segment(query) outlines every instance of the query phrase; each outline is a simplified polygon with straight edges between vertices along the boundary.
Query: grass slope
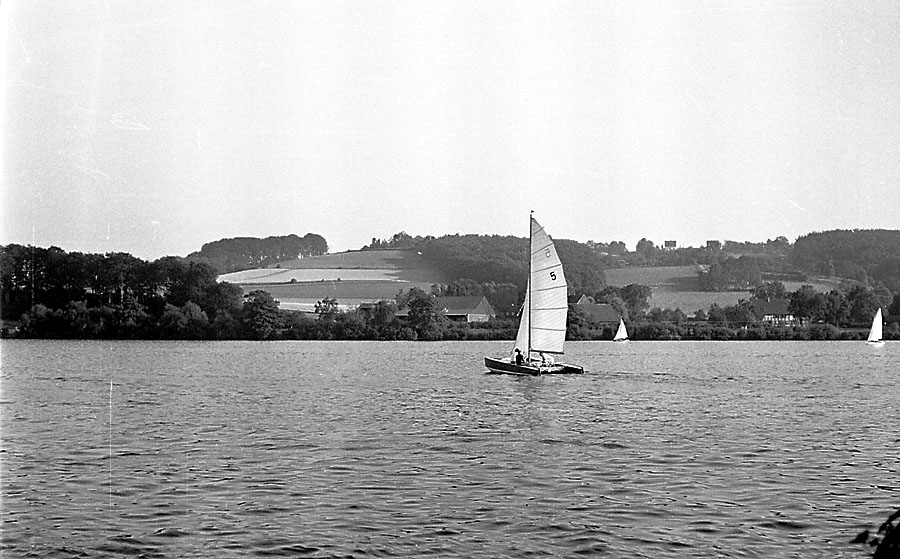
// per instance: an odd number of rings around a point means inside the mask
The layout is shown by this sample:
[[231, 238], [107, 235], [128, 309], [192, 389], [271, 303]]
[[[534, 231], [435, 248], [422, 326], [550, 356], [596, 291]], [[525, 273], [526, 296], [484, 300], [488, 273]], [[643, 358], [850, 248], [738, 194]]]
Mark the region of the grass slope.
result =
[[[604, 271], [608, 285], [616, 287], [624, 287], [631, 284], [647, 285], [652, 288], [652, 295], [649, 302], [650, 306], [666, 309], [680, 309], [690, 316], [697, 310], [707, 311], [713, 303], [723, 306], [735, 305], [742, 299], [746, 300], [750, 298], [749, 291], [703, 292], [699, 290], [698, 270], [697, 266], [661, 266], [659, 267], [641, 267], [609, 268]], [[796, 291], [802, 284], [811, 284], [817, 291], [826, 292], [837, 287], [842, 280], [835, 278], [811, 278], [806, 282], [782, 282], [789, 292]]]
[[239, 285], [245, 293], [257, 289], [265, 290], [287, 307], [304, 307], [326, 297], [333, 297], [341, 304], [354, 306], [364, 302], [392, 299], [400, 292], [416, 287], [428, 291], [433, 284], [446, 282], [445, 278], [425, 259], [414, 250], [387, 250], [383, 251], [353, 251], [299, 259], [280, 263], [278, 267], [241, 271], [220, 276], [219, 280]]

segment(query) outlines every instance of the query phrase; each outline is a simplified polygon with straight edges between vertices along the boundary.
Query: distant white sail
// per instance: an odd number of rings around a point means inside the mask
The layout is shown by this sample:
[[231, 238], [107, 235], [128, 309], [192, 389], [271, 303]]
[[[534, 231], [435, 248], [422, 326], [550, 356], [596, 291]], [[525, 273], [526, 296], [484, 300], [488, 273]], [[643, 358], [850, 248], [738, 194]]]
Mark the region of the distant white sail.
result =
[[614, 337], [614, 341], [624, 341], [628, 340], [628, 336], [626, 328], [623, 319], [620, 318], [620, 321], [618, 329]]
[[882, 330], [883, 328], [882, 311], [879, 307], [873, 320], [869, 335], [867, 341], [870, 343], [877, 343], [882, 341], [883, 335]]

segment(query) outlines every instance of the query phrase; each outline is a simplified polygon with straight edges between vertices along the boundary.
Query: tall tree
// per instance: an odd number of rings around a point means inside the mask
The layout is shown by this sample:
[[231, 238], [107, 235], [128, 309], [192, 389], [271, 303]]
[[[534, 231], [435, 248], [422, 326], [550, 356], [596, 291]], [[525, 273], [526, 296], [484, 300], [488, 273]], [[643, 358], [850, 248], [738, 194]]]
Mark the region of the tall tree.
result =
[[279, 304], [267, 291], [255, 290], [245, 296], [245, 300], [242, 311], [244, 327], [251, 338], [262, 340], [273, 338], [279, 325], [280, 317]]
[[783, 283], [779, 281], [775, 281], [773, 282], [767, 282], [755, 288], [751, 294], [751, 298], [754, 299], [769, 301], [775, 299], [784, 299], [788, 297], [788, 293]]
[[801, 319], [809, 320], [815, 317], [820, 317], [824, 315], [825, 298], [823, 294], [817, 292], [813, 286], [808, 284], [804, 284], [790, 296], [789, 312]]
[[440, 339], [445, 320], [437, 307], [435, 297], [417, 288], [409, 289], [409, 294], [406, 300], [406, 305], [408, 309], [408, 320], [410, 327], [414, 329], [419, 339], [426, 340], [435, 340]]

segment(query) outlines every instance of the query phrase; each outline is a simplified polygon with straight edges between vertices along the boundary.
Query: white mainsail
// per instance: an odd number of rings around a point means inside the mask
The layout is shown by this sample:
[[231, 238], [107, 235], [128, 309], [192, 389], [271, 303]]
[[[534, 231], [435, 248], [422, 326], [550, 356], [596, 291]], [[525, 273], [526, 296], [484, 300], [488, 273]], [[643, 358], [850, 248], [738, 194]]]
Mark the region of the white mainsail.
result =
[[515, 346], [528, 358], [532, 352], [563, 353], [565, 337], [568, 306], [567, 293], [567, 285], [560, 260], [553, 242], [536, 220], [531, 216], [530, 223], [530, 269], [523, 308]]
[[876, 313], [870, 331], [867, 341], [873, 343], [882, 341], [883, 334], [882, 332], [883, 324], [882, 315], [882, 311], [880, 307]]
[[620, 321], [618, 329], [614, 337], [614, 341], [627, 341], [628, 337], [627, 331], [623, 319], [620, 318]]

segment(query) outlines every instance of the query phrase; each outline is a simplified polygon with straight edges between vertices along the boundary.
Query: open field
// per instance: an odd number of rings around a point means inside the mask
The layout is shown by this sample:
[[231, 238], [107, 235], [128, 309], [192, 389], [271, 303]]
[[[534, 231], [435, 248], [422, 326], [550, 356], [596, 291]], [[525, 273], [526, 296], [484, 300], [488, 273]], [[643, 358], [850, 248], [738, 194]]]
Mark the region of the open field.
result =
[[442, 275], [431, 264], [415, 251], [389, 250], [385, 251], [354, 251], [299, 259], [281, 263], [278, 267], [248, 270], [222, 275], [219, 280], [239, 285], [245, 293], [257, 289], [265, 290], [281, 303], [284, 308], [311, 312], [316, 302], [329, 296], [338, 301], [340, 308], [353, 308], [364, 302], [394, 299], [398, 293], [416, 287], [429, 292], [432, 284], [447, 283]]
[[698, 266], [663, 266], [661, 267], [635, 267], [606, 269], [605, 274], [609, 285], [616, 287], [624, 287], [633, 283], [650, 286], [653, 291], [649, 303], [650, 308], [658, 307], [664, 309], [679, 309], [690, 317], [698, 310], [707, 311], [713, 303], [723, 306], [731, 306], [736, 304], [742, 299], [750, 299], [750, 294], [746, 291], [720, 292], [707, 292], [699, 291]]
[[257, 289], [268, 291], [276, 300], [299, 299], [311, 299], [320, 300], [325, 297], [331, 297], [337, 299], [340, 304], [350, 300], [373, 301], [389, 299], [394, 299], [400, 291], [407, 291], [415, 286], [429, 292], [431, 284], [416, 282], [384, 281], [341, 281], [310, 282], [287, 284], [255, 284], [242, 286], [245, 292]]
[[414, 251], [390, 250], [388, 251], [355, 251], [305, 258], [284, 262], [275, 267], [241, 271], [219, 276], [220, 280], [240, 285], [255, 284], [271, 284], [297, 282], [340, 281], [369, 281], [378, 282], [391, 281], [425, 283], [429, 285], [436, 283], [446, 283], [441, 273], [419, 254]]
[[698, 266], [659, 266], [657, 267], [640, 267], [608, 268], [604, 270], [608, 285], [615, 287], [624, 287], [631, 284], [641, 284], [653, 288], [654, 292], [658, 290], [675, 291], [695, 291], [699, 288], [698, 279]]
[[258, 269], [235, 272], [221, 276], [220, 280], [242, 285], [251, 284], [275, 284], [295, 282], [346, 281], [411, 281], [407, 279], [400, 279], [404, 275], [402, 270], [374, 269], [344, 269], [310, 268], [308, 269]]
[[278, 267], [289, 269], [374, 269], [405, 270], [420, 272], [436, 273], [431, 263], [414, 250], [377, 250], [375, 251], [352, 251], [298, 259], [281, 263]]
[[[665, 266], [663, 267], [643, 267], [609, 268], [604, 271], [608, 285], [615, 287], [624, 287], [633, 283], [650, 286], [653, 293], [649, 302], [651, 308], [656, 307], [664, 309], [679, 309], [691, 316], [698, 310], [707, 311], [714, 302], [722, 307], [736, 305], [742, 299], [747, 301], [750, 297], [750, 291], [699, 292], [698, 266]], [[782, 282], [789, 293], [795, 291], [805, 284], [812, 285], [817, 291], [824, 292], [837, 288], [843, 281], [839, 278], [811, 277], [805, 282]]]

